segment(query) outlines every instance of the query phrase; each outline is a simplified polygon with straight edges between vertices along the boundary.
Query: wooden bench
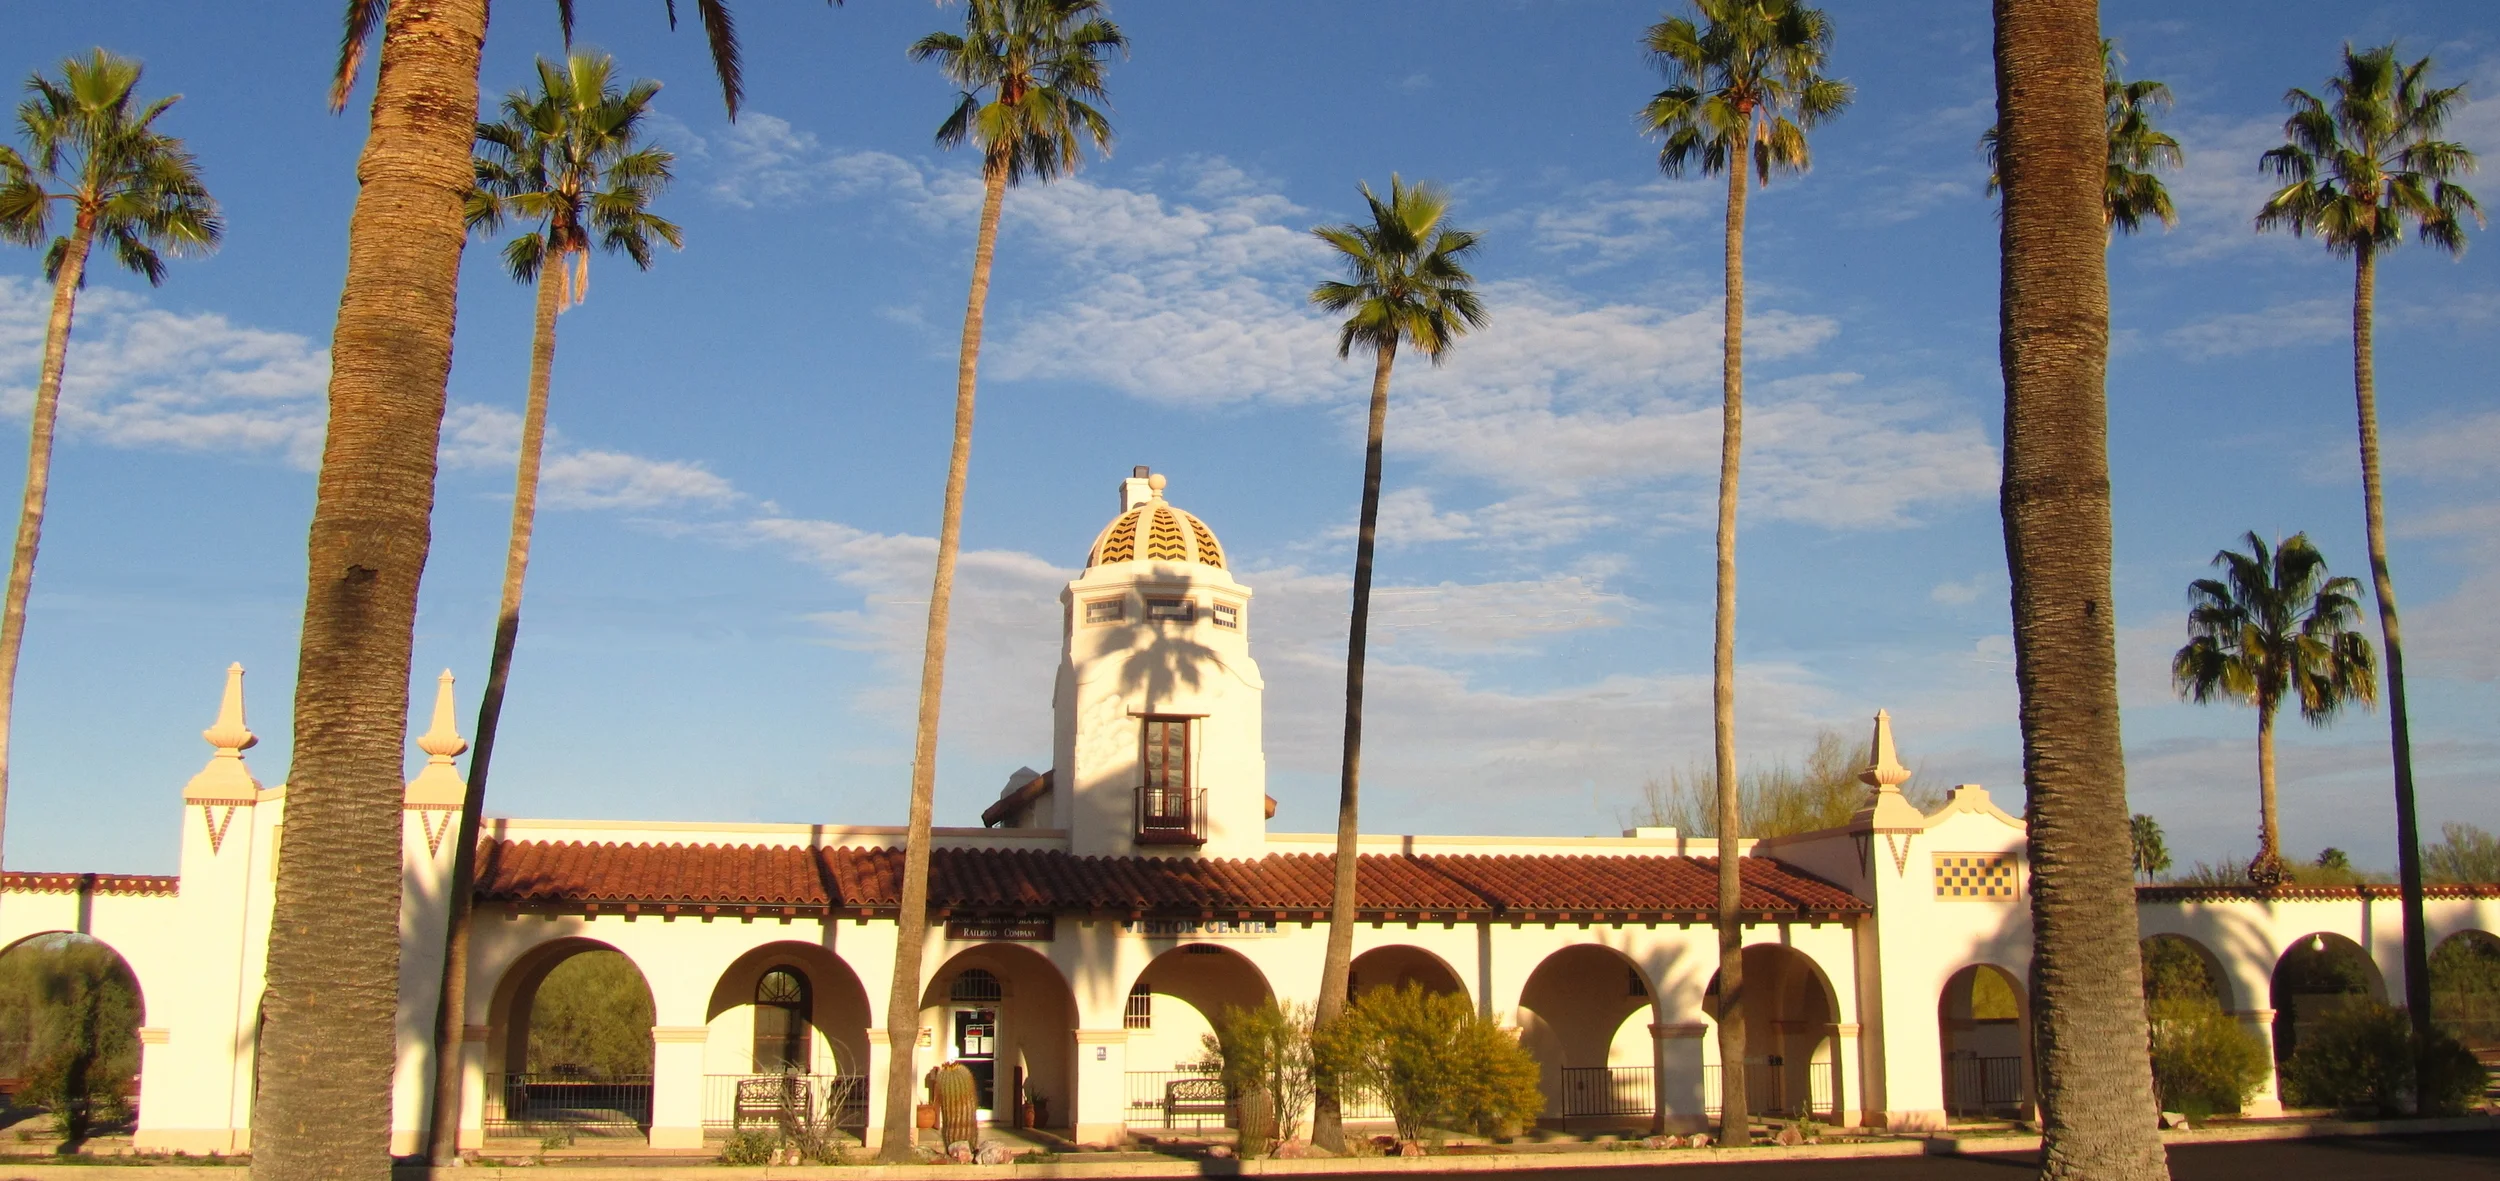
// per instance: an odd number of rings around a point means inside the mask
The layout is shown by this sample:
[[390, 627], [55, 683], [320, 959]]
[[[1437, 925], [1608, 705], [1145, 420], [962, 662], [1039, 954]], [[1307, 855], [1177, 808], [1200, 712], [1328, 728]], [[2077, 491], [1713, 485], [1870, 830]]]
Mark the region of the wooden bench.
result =
[[811, 1080], [793, 1075], [747, 1077], [737, 1082], [733, 1111], [733, 1130], [743, 1126], [752, 1118], [786, 1127], [803, 1126], [812, 1122], [813, 1109]]
[[1194, 1120], [1209, 1115], [1222, 1119], [1228, 1116], [1231, 1106], [1226, 1087], [1221, 1079], [1201, 1077], [1169, 1080], [1165, 1085], [1162, 1108], [1165, 1129], [1173, 1129], [1175, 1118], [1187, 1116]]

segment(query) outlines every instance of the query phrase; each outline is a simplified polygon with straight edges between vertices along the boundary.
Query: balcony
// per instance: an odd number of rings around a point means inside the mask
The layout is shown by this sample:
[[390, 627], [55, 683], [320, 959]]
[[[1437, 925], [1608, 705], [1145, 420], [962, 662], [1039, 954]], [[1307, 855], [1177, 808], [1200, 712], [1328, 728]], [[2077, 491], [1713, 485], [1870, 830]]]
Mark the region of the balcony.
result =
[[1135, 821], [1136, 843], [1140, 845], [1201, 846], [1207, 839], [1204, 789], [1140, 787], [1135, 792]]

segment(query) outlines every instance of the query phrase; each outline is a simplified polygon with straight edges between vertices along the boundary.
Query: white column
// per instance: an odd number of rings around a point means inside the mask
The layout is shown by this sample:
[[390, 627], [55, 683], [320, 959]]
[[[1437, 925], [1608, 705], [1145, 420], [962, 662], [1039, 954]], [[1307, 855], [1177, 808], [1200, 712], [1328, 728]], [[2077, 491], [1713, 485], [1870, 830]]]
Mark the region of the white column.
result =
[[1077, 1069], [1077, 1095], [1073, 1097], [1070, 1114], [1071, 1137], [1079, 1143], [1115, 1146], [1125, 1141], [1125, 1054], [1128, 1034], [1125, 1028], [1075, 1030]]
[[2277, 1011], [2270, 1009], [2235, 1010], [2231, 1015], [2238, 1019], [2243, 1030], [2256, 1037], [2264, 1047], [2268, 1067], [2255, 1094], [2241, 1106], [2244, 1115], [2262, 1117], [2282, 1116], [2283, 1108], [2279, 1088], [2279, 1078], [2273, 1058], [2274, 1050], [2273, 1028]]
[[653, 1148], [702, 1148], [704, 1133], [702, 1122], [703, 1052], [709, 1031], [704, 1025], [685, 1026], [655, 1026], [653, 1091], [649, 1145]]
[[1704, 1040], [1710, 1028], [1705, 1022], [1654, 1023], [1650, 1026], [1655, 1054], [1654, 1086], [1656, 1109], [1653, 1126], [1663, 1133], [1702, 1130], [1708, 1126], [1704, 1088]]
[[463, 1151], [483, 1150], [485, 1141], [484, 1122], [487, 1081], [486, 1063], [491, 1027], [483, 1024], [464, 1025], [461, 1052], [461, 1081], [459, 1126], [457, 1148]]
[[867, 1125], [863, 1136], [864, 1144], [872, 1150], [881, 1146], [887, 1100], [886, 1094], [892, 1061], [889, 1031], [880, 1027], [871, 1027], [866, 1032], [869, 1045], [866, 1072]]
[[1860, 1089], [1862, 1069], [1859, 1045], [1861, 1027], [1855, 1023], [1837, 1023], [1831, 1027], [1836, 1094], [1835, 1099], [1837, 1125], [1843, 1127], [1856, 1127], [1862, 1124], [1864, 1106]]

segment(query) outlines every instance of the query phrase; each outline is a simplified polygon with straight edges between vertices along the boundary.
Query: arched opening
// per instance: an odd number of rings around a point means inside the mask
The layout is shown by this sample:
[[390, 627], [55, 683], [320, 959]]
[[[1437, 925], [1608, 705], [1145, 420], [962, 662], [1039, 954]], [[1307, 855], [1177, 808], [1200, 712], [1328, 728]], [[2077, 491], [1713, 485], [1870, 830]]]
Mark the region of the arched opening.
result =
[[786, 940], [750, 950], [728, 965], [716, 982], [706, 1012], [704, 1125], [723, 1134], [745, 1126], [817, 1125], [864, 1136], [867, 1110], [866, 1049], [871, 1006], [862, 983], [845, 962], [821, 945]]
[[2433, 1019], [2448, 1033], [2460, 1040], [2489, 1066], [2500, 1064], [2500, 938], [2481, 930], [2470, 929], [2457, 932], [2441, 942], [2429, 961]]
[[144, 1001], [134, 972], [114, 948], [85, 934], [49, 932], [27, 937], [0, 951], [0, 1077], [13, 1080], [6, 1102], [0, 1102], [0, 1127], [33, 1142], [67, 1140], [71, 1146], [92, 1136], [126, 1131], [136, 1120], [140, 1058], [139, 1028], [144, 1022]]
[[1065, 1127], [1075, 1117], [1074, 1037], [1076, 1010], [1072, 992], [1055, 964], [1030, 948], [1008, 943], [983, 943], [957, 953], [940, 967], [922, 998], [922, 1026], [932, 1034], [931, 1063], [960, 1062], [975, 1076], [980, 1118], [986, 1125]]
[[[1838, 1091], [1836, 1001], [1819, 967], [1803, 954], [1783, 945], [1763, 944], [1743, 948], [1746, 1089], [1749, 1110], [1758, 1115], [1836, 1120], [1839, 1107]], [[1720, 1016], [1720, 978], [1714, 971], [1703, 1000], [1705, 1021], [1714, 1027], [1704, 1036], [1704, 1097], [1708, 1115], [1718, 1116], [1722, 1073], [1716, 1029]]]
[[2353, 941], [2337, 934], [2317, 933], [2297, 939], [2277, 962], [2271, 977], [2271, 1004], [2276, 1014], [2273, 1028], [2275, 1061], [2278, 1068], [2297, 1050], [2302, 1024], [2314, 1024], [2335, 1011], [2358, 1005], [2386, 1002], [2385, 982], [2365, 951]]
[[648, 1134], [653, 1084], [655, 1006], [643, 973], [626, 954], [593, 939], [556, 938], [525, 953], [503, 975], [490, 1006], [485, 1131], [486, 1136], [542, 1136], [554, 1131], [598, 1135]]
[[2216, 955], [2208, 948], [2190, 937], [2174, 934], [2159, 934], [2142, 940], [2139, 947], [2144, 994], [2149, 1006], [2186, 1005], [2223, 1011], [2231, 1009], [2228, 980]]
[[1945, 1102], [1948, 1115], [2021, 1117], [2028, 1109], [2024, 989], [2010, 972], [1991, 964], [1967, 966], [1949, 978], [1940, 996], [1938, 1016], [1944, 1062]]
[[1545, 958], [1529, 976], [1521, 995], [1519, 1021], [1521, 1043], [1539, 1063], [1547, 1114], [1563, 1126], [1648, 1125], [1656, 1114], [1653, 1040], [1648, 1029], [1654, 1006], [1653, 988], [1639, 966], [1614, 948], [1591, 944], [1563, 948]]
[[1357, 997], [1378, 988], [1400, 989], [1412, 982], [1428, 992], [1467, 995], [1467, 990], [1457, 973], [1438, 956], [1421, 948], [1408, 945], [1391, 945], [1372, 949], [1356, 957], [1350, 966], [1348, 990], [1350, 996]]
[[1123, 1023], [1128, 1035], [1124, 1091], [1127, 1122], [1165, 1127], [1199, 1126], [1213, 1119], [1229, 1123], [1229, 1116], [1209, 1113], [1204, 1103], [1189, 1103], [1191, 1084], [1183, 1081], [1213, 1076], [1205, 1045], [1228, 1009], [1253, 1009], [1268, 1003], [1273, 994], [1263, 973], [1241, 953], [1214, 943], [1190, 943], [1162, 952], [1142, 970], [1128, 994]]

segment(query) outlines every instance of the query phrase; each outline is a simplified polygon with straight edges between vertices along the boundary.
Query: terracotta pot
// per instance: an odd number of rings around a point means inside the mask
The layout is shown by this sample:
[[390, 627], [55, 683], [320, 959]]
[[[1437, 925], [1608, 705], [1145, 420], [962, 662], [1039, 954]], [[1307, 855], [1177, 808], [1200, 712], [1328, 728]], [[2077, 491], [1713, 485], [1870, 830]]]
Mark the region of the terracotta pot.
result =
[[939, 1109], [935, 1103], [923, 1103], [916, 1106], [916, 1126], [921, 1129], [934, 1129], [938, 1127], [939, 1117]]

